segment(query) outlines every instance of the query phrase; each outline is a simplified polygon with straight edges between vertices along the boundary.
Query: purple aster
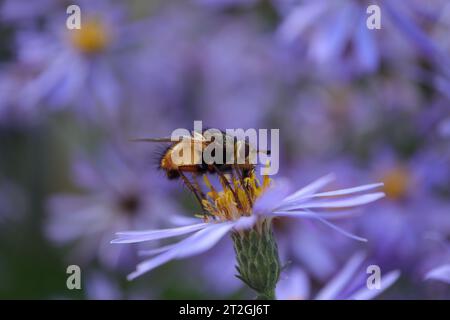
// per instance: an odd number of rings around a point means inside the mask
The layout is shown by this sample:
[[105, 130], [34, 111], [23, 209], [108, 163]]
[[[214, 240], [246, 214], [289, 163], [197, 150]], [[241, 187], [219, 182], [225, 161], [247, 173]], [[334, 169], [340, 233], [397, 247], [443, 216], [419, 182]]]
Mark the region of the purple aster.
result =
[[[351, 220], [348, 227], [352, 230], [357, 230], [365, 235], [369, 241], [366, 249], [370, 260], [379, 265], [385, 270], [400, 269], [402, 273], [410, 276], [409, 280], [420, 279], [424, 273], [442, 262], [441, 241], [436, 239], [445, 239], [450, 233], [450, 217], [448, 213], [448, 200], [437, 193], [440, 182], [440, 176], [446, 172], [439, 168], [440, 159], [419, 154], [408, 160], [397, 158], [385, 150], [372, 159], [374, 164], [372, 169], [358, 172], [356, 183], [363, 177], [367, 179], [376, 179], [384, 183], [383, 190], [389, 200], [382, 203], [375, 210], [369, 209], [371, 213]], [[343, 243], [340, 247], [340, 251], [352, 251], [356, 248], [353, 243]]]
[[99, 119], [98, 114], [102, 115], [101, 119], [115, 119], [118, 115], [118, 109], [124, 102], [126, 89], [120, 79], [120, 75], [124, 69], [123, 64], [127, 54], [127, 49], [136, 38], [132, 23], [127, 19], [121, 7], [114, 6], [108, 1], [97, 2], [88, 1], [79, 3], [83, 11], [82, 29], [68, 30], [65, 26], [65, 14], [49, 14], [46, 22], [42, 28], [22, 28], [17, 31], [17, 62], [31, 67], [34, 72], [31, 77], [17, 93], [19, 103], [29, 108], [46, 105], [54, 109], [72, 107], [83, 115]]
[[376, 34], [366, 28], [366, 15], [364, 5], [357, 1], [303, 1], [289, 11], [279, 29], [280, 38], [284, 43], [293, 44], [301, 47], [296, 50], [303, 51], [306, 57], [317, 64], [320, 70], [335, 70], [339, 73], [372, 72], [378, 68], [380, 57]]
[[59, 0], [44, 0], [37, 2], [32, 2], [25, 0], [4, 0], [0, 6], [0, 20], [8, 23], [20, 25], [30, 27], [35, 27], [38, 23], [38, 17], [43, 17], [51, 12], [54, 13], [53, 9], [54, 11], [58, 6], [61, 12], [65, 12], [64, 2]]
[[234, 276], [236, 272], [234, 261], [235, 253], [232, 244], [228, 239], [224, 238], [215, 246], [215, 250], [210, 250], [200, 255], [194, 260], [190, 266], [189, 272], [194, 279], [198, 280], [199, 285], [209, 294], [213, 293], [218, 295], [220, 297], [226, 297], [236, 292], [243, 287], [243, 283]]
[[[330, 234], [327, 227], [318, 224], [311, 220], [303, 219], [301, 220], [293, 218], [287, 219], [274, 220], [274, 229], [279, 245], [280, 255], [281, 261], [289, 261], [295, 264], [301, 265], [304, 270], [312, 279], [322, 282], [335, 272], [339, 264], [338, 256], [344, 255], [344, 250], [346, 238], [337, 233]], [[340, 248], [337, 256], [336, 248]]]
[[172, 216], [176, 209], [166, 198], [157, 179], [144, 173], [148, 170], [132, 164], [124, 160], [124, 157], [111, 149], [107, 149], [101, 156], [100, 161], [101, 165], [86, 159], [80, 159], [75, 162], [73, 178], [76, 185], [84, 193], [63, 193], [52, 196], [48, 201], [49, 216], [46, 231], [49, 238], [55, 243], [60, 245], [76, 243], [73, 254], [84, 262], [97, 257], [104, 265], [111, 267], [118, 267], [121, 262], [129, 263], [135, 259], [134, 247], [125, 248], [113, 247], [109, 245], [109, 235], [125, 228], [145, 228], [159, 226], [161, 222], [161, 214]]
[[[370, 151], [380, 143], [399, 143], [393, 139], [391, 135], [405, 131], [411, 139], [419, 135], [415, 126], [419, 119], [424, 120], [418, 116], [426, 102], [421, 93], [417, 91], [417, 83], [399, 74], [379, 77], [372, 77], [366, 81], [364, 86], [356, 87], [350, 83], [338, 83], [331, 85], [326, 85], [322, 83], [313, 83], [304, 85], [298, 93], [288, 92], [286, 98], [286, 107], [277, 109], [277, 117], [281, 118], [285, 140], [288, 144], [289, 154], [297, 163], [299, 159], [306, 160], [312, 156], [329, 159], [336, 159], [336, 154], [347, 158], [352, 156], [351, 151], [356, 156]], [[431, 128], [422, 128], [424, 137], [429, 136]], [[401, 139], [400, 143], [404, 143], [405, 138]], [[386, 113], [391, 115], [386, 118]], [[366, 139], [371, 139], [368, 144]]]
[[[387, 272], [398, 268], [406, 276], [405, 281], [417, 289], [414, 293], [416, 297], [423, 293], [421, 279], [426, 272], [436, 266], [444, 263], [440, 239], [445, 239], [450, 233], [450, 217], [448, 213], [448, 200], [444, 193], [446, 180], [445, 159], [439, 157], [434, 148], [424, 153], [420, 152], [409, 160], [398, 158], [385, 150], [372, 159], [374, 165], [368, 168], [357, 166], [351, 161], [343, 161], [343, 158], [329, 162], [310, 159], [301, 163], [302, 171], [294, 170], [288, 174], [300, 182], [323, 172], [323, 168], [331, 169], [350, 184], [358, 184], [365, 180], [375, 180], [384, 182], [384, 190], [389, 201], [384, 201], [377, 206], [369, 208], [367, 214], [340, 221], [339, 226], [351, 231], [363, 234], [368, 240], [365, 250], [369, 259]], [[360, 249], [360, 244], [329, 234], [325, 236], [326, 231], [319, 225], [312, 225], [311, 221], [298, 221], [299, 230], [294, 222], [282, 223], [275, 223], [275, 230], [279, 236], [283, 261], [290, 261], [301, 266], [308, 275], [321, 283], [331, 275], [344, 257], [348, 257], [356, 250]]]
[[367, 300], [375, 298], [395, 283], [401, 273], [398, 271], [393, 271], [381, 276], [381, 283], [380, 288], [371, 290], [367, 288], [365, 280], [368, 276], [364, 267], [364, 262], [365, 258], [363, 254], [359, 253], [352, 256], [342, 269], [318, 292], [312, 296], [308, 277], [301, 268], [295, 266], [291, 267], [285, 278], [280, 281], [277, 287], [277, 298], [283, 300], [295, 300], [299, 299], [304, 300], [308, 299], [321, 300], [330, 300], [334, 299], [345, 300]]
[[128, 276], [130, 280], [172, 260], [184, 258], [199, 254], [208, 250], [218, 243], [224, 236], [230, 233], [235, 237], [251, 228], [261, 229], [274, 218], [283, 217], [291, 217], [315, 219], [356, 240], [367, 241], [363, 238], [350, 234], [332, 223], [327, 219], [339, 217], [342, 213], [325, 211], [330, 209], [339, 210], [345, 210], [367, 204], [384, 197], [383, 192], [368, 192], [381, 186], [379, 183], [326, 192], [319, 191], [334, 179], [332, 174], [321, 178], [295, 192], [291, 193], [286, 183], [280, 183], [277, 187], [273, 187], [271, 181], [266, 175], [261, 183], [253, 173], [245, 188], [239, 186], [239, 180], [233, 180], [231, 184], [239, 187], [234, 190], [240, 200], [240, 206], [233, 199], [233, 192], [228, 189], [217, 191], [205, 176], [205, 183], [209, 188], [208, 196], [209, 200], [204, 201], [204, 207], [210, 214], [192, 224], [174, 228], [157, 230], [119, 232], [112, 243], [137, 243], [186, 236], [183, 240], [146, 252], [146, 254], [154, 256], [138, 264], [136, 271]]
[[[352, 78], [359, 75], [378, 71], [382, 61], [393, 62], [392, 65], [398, 64], [403, 65], [405, 61], [411, 61], [422, 55], [434, 62], [439, 55], [439, 49], [425, 32], [420, 20], [422, 6], [416, 2], [383, 1], [379, 3], [382, 12], [380, 30], [369, 30], [366, 25], [367, 14], [366, 10], [369, 5], [376, 4], [370, 1], [346, 0], [344, 1], [290, 1], [288, 6], [284, 0], [277, 6], [284, 18], [279, 28], [279, 35], [282, 42], [291, 46], [303, 57], [314, 63], [314, 71], [335, 78]], [[439, 10], [439, 6], [433, 6], [435, 11]]]

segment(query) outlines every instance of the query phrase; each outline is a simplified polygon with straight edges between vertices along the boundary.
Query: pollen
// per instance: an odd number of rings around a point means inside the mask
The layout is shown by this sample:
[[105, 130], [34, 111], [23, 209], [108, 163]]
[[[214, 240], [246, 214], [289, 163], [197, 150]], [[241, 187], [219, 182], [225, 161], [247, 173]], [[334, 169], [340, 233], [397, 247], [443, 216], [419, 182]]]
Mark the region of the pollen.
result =
[[253, 205], [258, 197], [269, 187], [271, 180], [268, 176], [264, 175], [263, 178], [263, 183], [260, 182], [256, 175], [252, 172], [249, 177], [243, 178], [238, 174], [227, 175], [227, 181], [219, 181], [222, 187], [222, 191], [217, 191], [206, 175], [204, 177], [204, 182], [208, 190], [206, 197], [202, 202], [203, 207], [209, 215], [204, 218], [209, 221], [212, 218], [222, 221], [226, 221], [235, 220], [243, 216], [251, 216]]
[[93, 54], [98, 53], [104, 50], [110, 42], [110, 35], [106, 27], [102, 22], [97, 19], [91, 19], [83, 22], [81, 29], [77, 30], [71, 30], [71, 41], [75, 48], [83, 53], [88, 54]]

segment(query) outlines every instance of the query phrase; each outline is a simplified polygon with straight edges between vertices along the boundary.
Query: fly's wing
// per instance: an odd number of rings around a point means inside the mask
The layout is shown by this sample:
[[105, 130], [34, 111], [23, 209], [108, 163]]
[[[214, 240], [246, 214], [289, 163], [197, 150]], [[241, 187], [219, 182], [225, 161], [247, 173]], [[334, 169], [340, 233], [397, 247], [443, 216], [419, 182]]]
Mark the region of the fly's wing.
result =
[[245, 163], [253, 164], [257, 164], [257, 155], [260, 154], [270, 155], [272, 151], [268, 150], [258, 149], [254, 147], [246, 141], [238, 140], [235, 144], [237, 157], [241, 159], [245, 159]]
[[172, 140], [172, 138], [171, 137], [151, 138], [133, 138], [129, 139], [129, 141], [134, 142], [160, 142], [158, 143], [165, 142], [169, 142], [167, 143], [174, 142], [178, 142], [184, 140], [184, 141], [188, 140], [194, 142], [203, 142], [204, 138], [200, 135], [198, 134], [194, 134], [194, 137], [188, 136], [178, 136], [182, 139], [176, 140]]
[[223, 135], [225, 143], [225, 145], [229, 144], [233, 144], [237, 151], [240, 152], [244, 152], [245, 156], [247, 156], [251, 153], [260, 153], [268, 155], [272, 154], [270, 150], [260, 149], [259, 150], [250, 144], [250, 143], [247, 136], [245, 139], [240, 139], [235, 136], [229, 135], [225, 133]]

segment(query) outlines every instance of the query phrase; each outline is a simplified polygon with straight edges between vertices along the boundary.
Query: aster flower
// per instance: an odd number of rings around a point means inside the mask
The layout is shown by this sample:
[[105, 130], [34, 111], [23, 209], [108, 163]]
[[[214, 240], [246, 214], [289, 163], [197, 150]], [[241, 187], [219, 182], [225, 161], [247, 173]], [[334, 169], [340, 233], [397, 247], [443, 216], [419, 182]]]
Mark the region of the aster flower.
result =
[[[384, 201], [375, 207], [368, 208], [365, 215], [346, 220], [344, 226], [349, 230], [359, 230], [369, 241], [365, 249], [369, 259], [386, 271], [400, 269], [404, 275], [415, 278], [422, 278], [425, 273], [435, 266], [443, 263], [442, 257], [441, 242], [436, 240], [446, 238], [450, 232], [450, 217], [448, 213], [448, 200], [437, 193], [436, 182], [445, 177], [444, 172], [439, 165], [440, 161], [423, 154], [423, 150], [410, 159], [399, 158], [384, 149], [378, 151], [373, 159], [373, 164], [370, 169], [366, 167], [358, 169], [353, 163], [348, 163], [342, 168], [336, 168], [333, 163], [327, 163], [327, 167], [339, 172], [339, 176], [343, 176], [348, 183], [357, 184], [364, 180], [375, 179], [384, 183], [383, 190], [390, 201]], [[325, 244], [326, 252], [340, 252], [340, 256], [345, 252], [354, 252], [359, 246], [349, 241], [340, 241], [330, 236], [322, 240]], [[308, 273], [315, 274], [304, 261], [297, 259]], [[292, 233], [291, 239], [302, 238]], [[302, 246], [298, 246], [293, 253], [297, 253]]]
[[208, 295], [213, 294], [220, 298], [228, 297], [242, 289], [244, 283], [234, 276], [236, 271], [234, 262], [235, 258], [235, 254], [233, 244], [225, 237], [214, 246], [214, 250], [210, 250], [196, 257], [192, 262], [188, 262], [186, 270], [198, 285], [198, 289], [208, 293]]
[[354, 239], [362, 241], [366, 240], [349, 233], [330, 222], [328, 218], [339, 217], [339, 213], [325, 213], [324, 209], [348, 209], [370, 203], [384, 197], [383, 192], [367, 192], [382, 186], [378, 183], [326, 192], [318, 192], [334, 179], [333, 174], [323, 177], [291, 194], [286, 183], [281, 183], [275, 187], [269, 177], [264, 175], [261, 182], [254, 173], [243, 181], [232, 174], [229, 183], [222, 182], [223, 191], [219, 191], [212, 185], [207, 176], [203, 176], [208, 189], [207, 198], [202, 201], [207, 214], [191, 224], [169, 229], [142, 231], [119, 232], [112, 243], [135, 243], [172, 238], [179, 236], [188, 236], [181, 241], [143, 253], [155, 256], [138, 264], [136, 271], [127, 276], [131, 280], [174, 259], [186, 258], [206, 251], [214, 246], [227, 234], [231, 234], [233, 241], [238, 263], [237, 269], [239, 278], [258, 293], [258, 299], [274, 299], [274, 287], [278, 281], [281, 268], [278, 256], [278, 248], [272, 232], [272, 218], [281, 217], [314, 218]]
[[97, 118], [100, 111], [102, 118], [108, 117], [114, 119], [118, 116], [118, 109], [125, 99], [124, 86], [120, 79], [125, 68], [123, 63], [130, 45], [136, 38], [136, 34], [133, 30], [133, 24], [125, 18], [122, 7], [114, 6], [108, 1], [95, 2], [87, 1], [78, 4], [83, 8], [82, 29], [68, 30], [65, 26], [65, 16], [60, 14], [47, 15], [43, 28], [21, 28], [16, 32], [17, 52], [17, 62], [31, 67], [34, 72], [31, 78], [23, 86], [19, 92], [19, 103], [29, 108], [45, 105], [52, 110], [70, 107], [82, 115]]
[[366, 257], [361, 252], [351, 257], [342, 269], [318, 292], [312, 298], [311, 296], [309, 279], [302, 269], [298, 267], [294, 267], [287, 273], [286, 278], [281, 280], [278, 285], [276, 291], [278, 299], [287, 300], [307, 299], [322, 300], [330, 300], [334, 299], [345, 300], [367, 300], [375, 298], [395, 283], [400, 275], [400, 271], [392, 271], [381, 277], [381, 284], [379, 289], [368, 289], [364, 280], [367, 276], [363, 263]]
[[[294, 265], [299, 265], [310, 278], [315, 282], [323, 284], [333, 275], [337, 273], [342, 262], [342, 257], [347, 257], [360, 248], [360, 243], [354, 241], [335, 232], [331, 233], [326, 225], [317, 223], [310, 219], [301, 219], [290, 218], [274, 220], [274, 228], [279, 244], [281, 261], [289, 261]], [[347, 185], [358, 185], [366, 181], [372, 181], [374, 177], [368, 178], [366, 170], [359, 169], [353, 159], [345, 157], [335, 158], [328, 161], [322, 157], [319, 159], [304, 159], [301, 164], [302, 170], [291, 167], [285, 175], [290, 177], [294, 181], [298, 181], [298, 185], [303, 185], [323, 174], [324, 170], [334, 171], [340, 179], [331, 183], [327, 188], [330, 190], [343, 188]], [[349, 231], [364, 234], [369, 246], [373, 245], [373, 240], [365, 230], [358, 229], [356, 222], [360, 220], [364, 221], [371, 218], [376, 222], [378, 216], [382, 214], [378, 204], [369, 208], [365, 211], [361, 208], [347, 211], [351, 219], [339, 219], [339, 226]], [[371, 212], [368, 218], [363, 212]], [[345, 184], [340, 182], [345, 180]]]
[[[284, 18], [279, 28], [278, 34], [282, 42], [294, 47], [309, 60], [315, 63], [315, 71], [319, 70], [327, 76], [352, 77], [378, 71], [382, 61], [396, 62], [392, 65], [402, 64], [406, 60], [416, 59], [418, 54], [422, 54], [431, 61], [435, 60], [440, 51], [423, 29], [420, 23], [421, 4], [414, 1], [403, 2], [386, 0], [379, 4], [382, 14], [382, 30], [369, 30], [366, 25], [367, 14], [366, 10], [368, 6], [374, 4], [370, 1], [344, 0], [342, 1], [286, 1], [292, 4], [287, 6], [283, 0], [278, 6]], [[433, 10], [437, 11], [440, 6], [434, 6]]]
[[42, 18], [49, 14], [49, 12], [55, 13], [55, 9], [57, 8], [60, 10], [65, 10], [65, 4], [63, 1], [55, 0], [43, 0], [38, 2], [30, 2], [26, 0], [4, 0], [0, 5], [0, 17], [2, 21], [13, 24], [30, 26], [29, 25], [38, 24], [38, 18]]
[[104, 266], [115, 269], [126, 269], [135, 262], [135, 248], [126, 248], [110, 247], [108, 235], [125, 228], [134, 228], [155, 227], [160, 225], [160, 212], [165, 212], [170, 215], [176, 210], [174, 205], [165, 199], [160, 182], [157, 189], [154, 185], [158, 180], [141, 173], [138, 165], [131, 164], [123, 159], [120, 153], [112, 149], [107, 149], [102, 152], [99, 158], [102, 165], [85, 157], [77, 157], [73, 167], [73, 178], [75, 186], [83, 192], [79, 193], [61, 193], [52, 195], [47, 201], [48, 217], [45, 229], [47, 237], [55, 244], [59, 246], [73, 244], [71, 255], [79, 259], [83, 264], [98, 259]]
[[[338, 61], [340, 66], [346, 66], [340, 71], [347, 72], [362, 72], [370, 72], [376, 70], [379, 64], [380, 56], [375, 34], [366, 28], [365, 23], [366, 18], [365, 9], [358, 1], [305, 1], [300, 3], [287, 12], [284, 20], [279, 29], [279, 35], [284, 43], [292, 44], [297, 42], [303, 45], [302, 51], [306, 51], [307, 58], [321, 65], [330, 66]], [[324, 21], [324, 23], [316, 24], [318, 20]]]

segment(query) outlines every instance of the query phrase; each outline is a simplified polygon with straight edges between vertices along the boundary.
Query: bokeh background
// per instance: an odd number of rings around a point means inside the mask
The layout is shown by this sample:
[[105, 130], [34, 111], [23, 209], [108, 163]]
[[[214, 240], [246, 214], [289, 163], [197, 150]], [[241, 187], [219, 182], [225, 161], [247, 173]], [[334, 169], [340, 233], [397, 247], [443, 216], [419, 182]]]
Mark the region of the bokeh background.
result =
[[[449, 299], [450, 291], [447, 283], [424, 278], [431, 269], [450, 264], [450, 41], [450, 2], [443, 0], [371, 1], [359, 0], [139, 0], [123, 1], [3, 0], [0, 5], [0, 298], [103, 299], [252, 298], [252, 294], [234, 278], [233, 248], [226, 241], [200, 257], [173, 262], [129, 283], [125, 278], [139, 260], [136, 247], [109, 244], [117, 230], [164, 228], [168, 214], [191, 215], [199, 211], [193, 198], [179, 182], [168, 182], [156, 168], [158, 146], [128, 142], [130, 137], [165, 137], [176, 128], [191, 128], [194, 120], [202, 120], [206, 126], [221, 128], [280, 128], [281, 175], [298, 187], [332, 171], [338, 178], [334, 188], [383, 180], [387, 198], [366, 208], [361, 215], [337, 222], [342, 227], [369, 239], [369, 243], [358, 243], [312, 221], [284, 221], [276, 224], [282, 261], [297, 272], [299, 299], [306, 299], [325, 286], [357, 252], [364, 254], [366, 264], [379, 264], [383, 273], [400, 269], [401, 277], [379, 298], [390, 299]], [[81, 7], [82, 30], [76, 31], [66, 29], [66, 8], [73, 3]], [[82, 269], [82, 290], [66, 289], [66, 268], [73, 263]], [[366, 8], [372, 3], [381, 6], [381, 30], [368, 30]], [[364, 264], [358, 275], [365, 275]]]

